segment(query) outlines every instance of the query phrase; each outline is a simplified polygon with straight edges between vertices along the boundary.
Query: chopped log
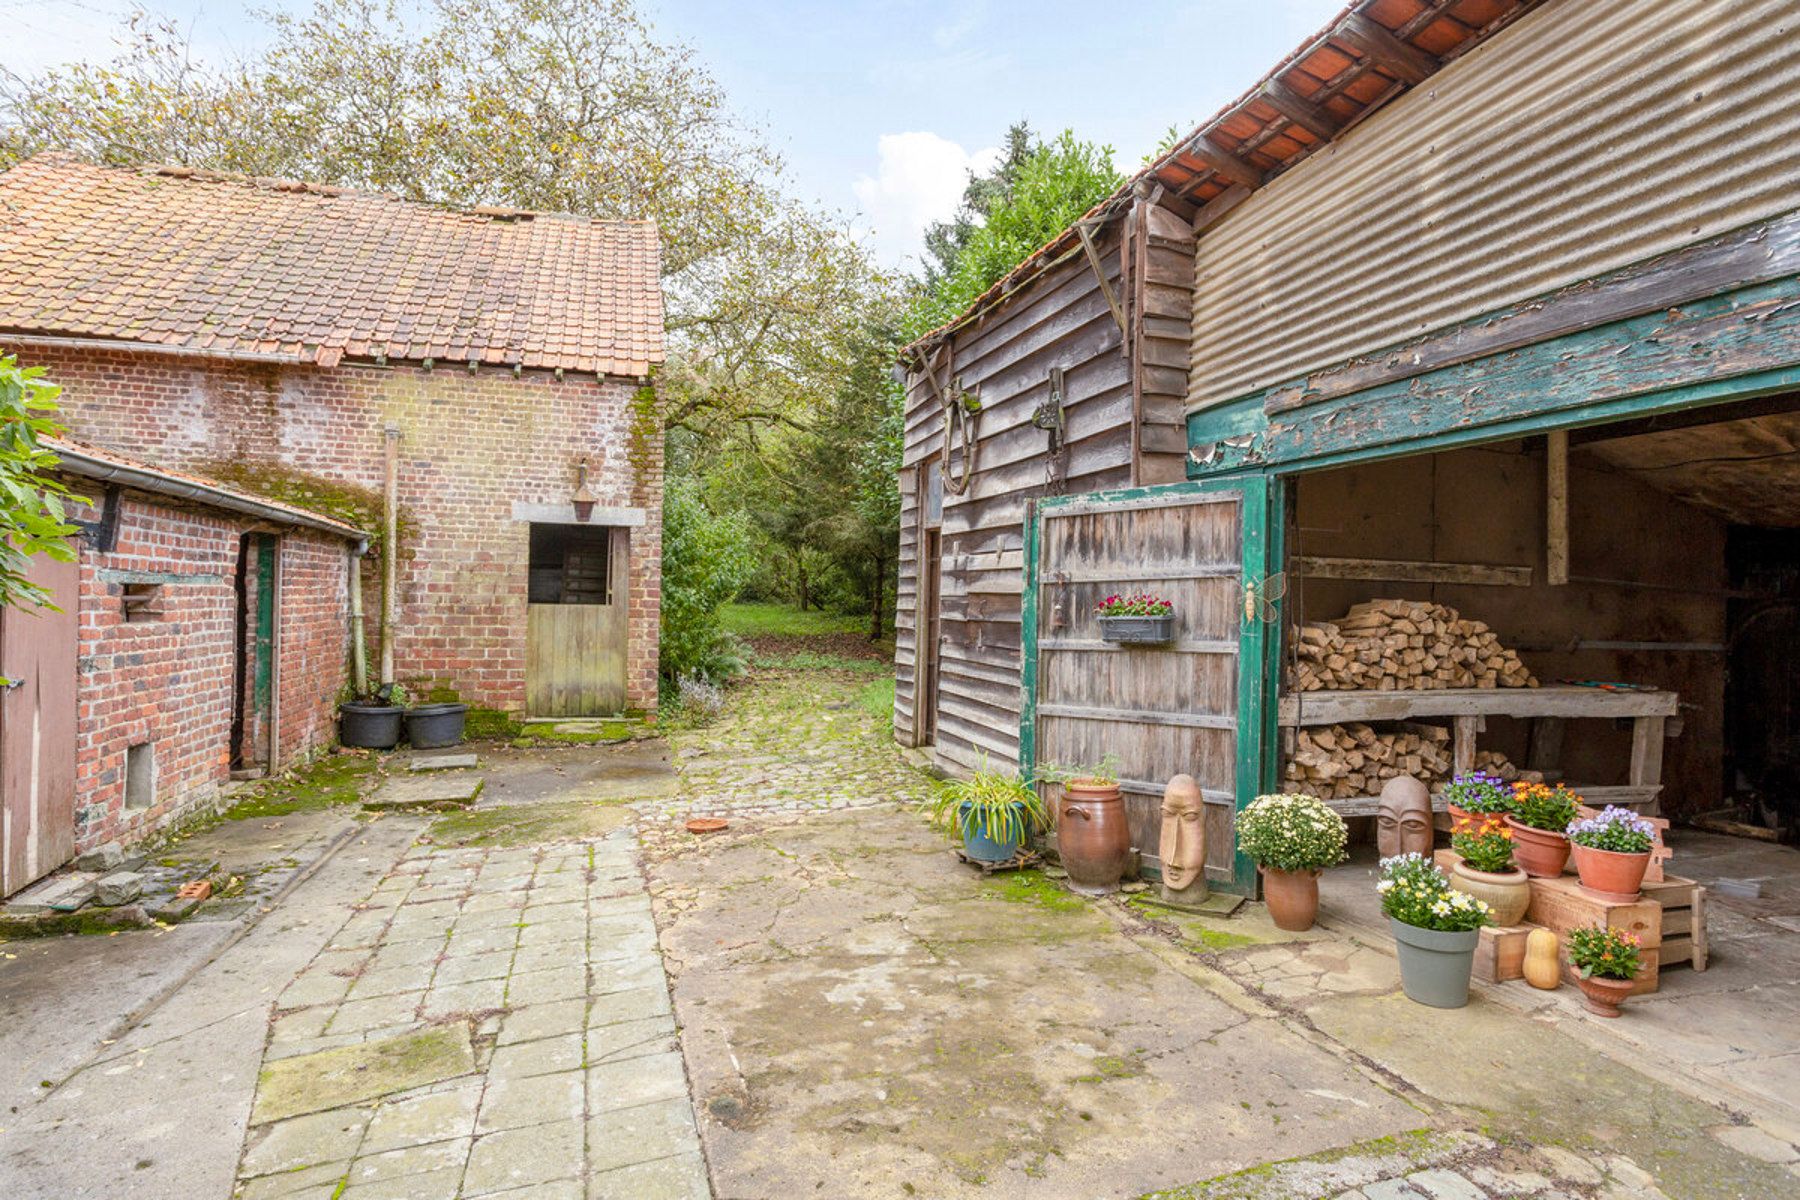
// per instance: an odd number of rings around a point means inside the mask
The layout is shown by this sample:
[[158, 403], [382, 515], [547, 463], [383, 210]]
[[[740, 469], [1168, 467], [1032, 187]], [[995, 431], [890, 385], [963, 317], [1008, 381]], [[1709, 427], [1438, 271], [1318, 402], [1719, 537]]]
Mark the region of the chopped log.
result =
[[1506, 647], [1486, 623], [1465, 618], [1448, 606], [1395, 600], [1377, 600], [1355, 605], [1341, 619], [1303, 624], [1293, 640], [1296, 662], [1287, 682], [1290, 691], [1447, 689], [1459, 688], [1536, 687], [1539, 683], [1514, 650]]

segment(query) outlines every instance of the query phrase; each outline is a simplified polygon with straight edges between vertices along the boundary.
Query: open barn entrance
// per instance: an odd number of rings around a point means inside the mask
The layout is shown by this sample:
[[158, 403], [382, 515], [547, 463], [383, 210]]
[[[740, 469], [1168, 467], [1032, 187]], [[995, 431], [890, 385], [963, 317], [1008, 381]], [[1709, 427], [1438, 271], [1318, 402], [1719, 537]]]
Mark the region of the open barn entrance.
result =
[[1288, 605], [1280, 712], [1282, 788], [1318, 793], [1351, 818], [1366, 883], [1375, 795], [1393, 774], [1416, 774], [1437, 790], [1458, 769], [1569, 783], [1595, 806], [1615, 802], [1670, 821], [1668, 873], [1704, 887], [1688, 912], [1668, 900], [1660, 965], [1731, 965], [1737, 984], [1682, 970], [1677, 992], [1800, 980], [1800, 638], [1800, 393], [1300, 474], [1290, 481], [1287, 539]]

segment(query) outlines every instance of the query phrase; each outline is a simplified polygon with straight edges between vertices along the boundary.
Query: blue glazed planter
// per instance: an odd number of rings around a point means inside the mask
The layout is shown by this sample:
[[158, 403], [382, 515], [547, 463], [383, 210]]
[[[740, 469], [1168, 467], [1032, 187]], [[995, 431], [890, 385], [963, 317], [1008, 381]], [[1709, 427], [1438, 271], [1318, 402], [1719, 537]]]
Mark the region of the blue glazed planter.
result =
[[[1015, 838], [1000, 842], [983, 835], [973, 826], [968, 823], [971, 806], [964, 804], [959, 812], [959, 819], [965, 831], [963, 837], [964, 851], [971, 858], [990, 863], [1010, 862], [1019, 852], [1019, 839]], [[1023, 805], [1013, 805], [1020, 814], [1020, 826], [1023, 827]]]

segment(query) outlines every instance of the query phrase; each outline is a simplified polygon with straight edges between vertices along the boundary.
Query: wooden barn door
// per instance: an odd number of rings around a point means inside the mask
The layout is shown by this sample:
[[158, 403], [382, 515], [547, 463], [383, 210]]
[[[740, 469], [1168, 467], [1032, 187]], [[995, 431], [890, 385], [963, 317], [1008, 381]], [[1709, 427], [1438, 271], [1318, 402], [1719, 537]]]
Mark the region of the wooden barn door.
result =
[[0, 896], [11, 895], [74, 857], [79, 569], [75, 562], [60, 562], [38, 554], [29, 560], [27, 578], [47, 588], [59, 609], [9, 608], [0, 611], [0, 674], [8, 681], [0, 695]]
[[629, 587], [629, 528], [533, 526], [527, 622], [526, 686], [528, 715], [538, 717], [592, 717], [622, 714], [626, 706]]
[[[1034, 722], [1030, 759], [1041, 766], [1092, 764], [1116, 754], [1133, 836], [1148, 865], [1156, 868], [1162, 791], [1173, 774], [1187, 773], [1198, 779], [1206, 804], [1207, 876], [1215, 885], [1253, 891], [1254, 873], [1234, 850], [1234, 812], [1262, 789], [1267, 772], [1262, 760], [1266, 658], [1277, 627], [1245, 616], [1244, 580], [1261, 581], [1269, 554], [1267, 482], [1257, 477], [1227, 486], [1184, 484], [1098, 497], [1045, 502], [1034, 519], [1035, 671], [1027, 671], [1027, 720]], [[1175, 604], [1175, 639], [1162, 646], [1125, 646], [1102, 641], [1094, 606], [1110, 593], [1159, 595]]]

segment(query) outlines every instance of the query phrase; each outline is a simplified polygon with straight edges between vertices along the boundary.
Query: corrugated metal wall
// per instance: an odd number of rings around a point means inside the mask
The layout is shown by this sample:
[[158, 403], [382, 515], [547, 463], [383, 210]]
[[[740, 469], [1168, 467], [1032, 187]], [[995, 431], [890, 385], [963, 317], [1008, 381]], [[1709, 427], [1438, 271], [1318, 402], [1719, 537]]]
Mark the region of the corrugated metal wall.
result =
[[1800, 0], [1554, 0], [1262, 190], [1200, 238], [1188, 409], [1220, 403], [1800, 205]]

